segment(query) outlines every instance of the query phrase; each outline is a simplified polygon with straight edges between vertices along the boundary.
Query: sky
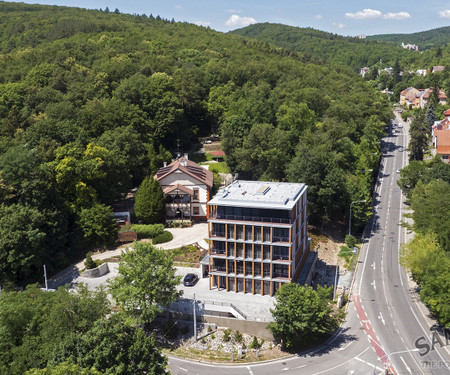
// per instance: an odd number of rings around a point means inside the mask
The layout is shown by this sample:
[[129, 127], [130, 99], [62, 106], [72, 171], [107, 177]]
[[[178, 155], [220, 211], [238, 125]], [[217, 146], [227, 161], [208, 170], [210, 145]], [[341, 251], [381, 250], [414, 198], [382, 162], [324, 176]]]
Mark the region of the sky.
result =
[[[405, 1], [379, 0], [375, 1], [357, 0], [229, 0], [222, 1], [214, 0], [129, 0], [125, 1], [115, 0], [41, 0], [39, 4], [70, 6], [92, 9], [103, 9], [107, 7], [112, 11], [117, 8], [121, 13], [159, 15], [163, 18], [171, 20], [187, 22], [209, 27], [217, 31], [226, 32], [253, 24], [266, 22], [286, 24], [291, 26], [308, 27], [347, 36], [419, 32], [450, 25], [450, 1], [434, 0], [413, 0]], [[24, 1], [28, 3], [38, 3], [35, 1]]]

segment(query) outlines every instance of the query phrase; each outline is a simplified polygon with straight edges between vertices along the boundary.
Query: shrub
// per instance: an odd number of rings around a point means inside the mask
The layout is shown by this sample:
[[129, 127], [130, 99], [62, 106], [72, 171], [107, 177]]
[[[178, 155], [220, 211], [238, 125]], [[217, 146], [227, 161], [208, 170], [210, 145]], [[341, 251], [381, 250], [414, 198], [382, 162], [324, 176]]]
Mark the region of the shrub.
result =
[[164, 232], [164, 225], [162, 224], [152, 224], [146, 225], [134, 224], [128, 229], [137, 233], [139, 239], [146, 238], [152, 238], [152, 239], [156, 237]]
[[172, 240], [173, 238], [173, 234], [167, 231], [164, 231], [164, 232], [160, 234], [153, 238], [152, 243], [154, 244], [158, 244], [167, 242]]
[[348, 248], [353, 249], [356, 245], [357, 240], [356, 239], [353, 235], [346, 235], [345, 238], [345, 242]]
[[243, 339], [243, 338], [242, 334], [238, 331], [235, 331], [234, 336], [234, 341], [238, 343], [242, 343]]
[[211, 339], [214, 340], [215, 338], [215, 334], [211, 334]]
[[257, 337], [255, 336], [254, 336], [252, 341], [249, 346], [249, 349], [257, 349], [261, 347], [261, 345], [258, 341]]
[[225, 331], [224, 329], [223, 340], [225, 342], [226, 342], [230, 341], [231, 337], [231, 331], [230, 329], [226, 329]]
[[97, 267], [97, 263], [92, 259], [92, 252], [88, 252], [86, 255], [86, 259], [84, 263], [86, 269], [92, 269]]

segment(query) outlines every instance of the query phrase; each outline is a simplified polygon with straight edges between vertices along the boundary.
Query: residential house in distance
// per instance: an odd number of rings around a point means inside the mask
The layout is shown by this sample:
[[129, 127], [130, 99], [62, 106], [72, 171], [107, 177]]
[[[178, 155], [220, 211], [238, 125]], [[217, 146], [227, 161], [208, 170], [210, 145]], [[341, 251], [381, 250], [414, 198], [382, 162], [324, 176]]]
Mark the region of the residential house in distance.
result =
[[441, 72], [445, 70], [445, 66], [433, 66], [432, 74], [433, 73]]
[[[409, 87], [400, 93], [400, 105], [413, 108], [413, 109], [418, 108], [425, 108], [428, 103], [429, 99], [432, 94], [433, 90], [432, 88], [422, 89], [416, 89], [413, 87]], [[440, 104], [444, 105], [447, 101], [447, 96], [443, 90], [439, 90], [438, 99]]]
[[450, 151], [450, 130], [446, 130], [442, 129], [443, 130], [437, 130], [436, 133], [436, 154], [440, 155], [442, 158], [444, 162], [449, 163]]
[[406, 106], [413, 105], [415, 102], [415, 98], [419, 91], [413, 87], [408, 87], [400, 93], [400, 105]]
[[213, 173], [205, 168], [188, 159], [188, 153], [179, 158], [168, 165], [165, 164], [154, 176], [160, 184], [166, 199], [166, 220], [185, 219], [202, 220], [206, 220], [208, 215], [207, 204], [210, 198], [210, 193], [213, 186]]
[[362, 77], [366, 77], [365, 76], [370, 70], [369, 68], [365, 67], [363, 68], [361, 68], [360, 70], [360, 74]]
[[218, 193], [208, 204], [209, 210], [208, 228], [209, 232], [209, 288], [214, 289], [265, 295], [273, 295], [282, 284], [296, 281], [308, 257], [310, 246], [307, 231], [307, 186], [299, 183], [286, 183], [236, 180]]
[[408, 49], [414, 51], [418, 51], [419, 48], [418, 45], [412, 44], [404, 44], [403, 41], [401, 45], [404, 49]]

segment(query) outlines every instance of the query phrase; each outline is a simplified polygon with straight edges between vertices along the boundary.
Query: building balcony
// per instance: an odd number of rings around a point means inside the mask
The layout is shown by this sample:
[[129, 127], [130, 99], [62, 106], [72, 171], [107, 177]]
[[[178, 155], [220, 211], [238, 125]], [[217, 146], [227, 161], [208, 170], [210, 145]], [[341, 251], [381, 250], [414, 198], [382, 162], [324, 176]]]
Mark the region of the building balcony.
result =
[[286, 243], [290, 243], [289, 238], [290, 237], [280, 236], [272, 236], [272, 243], [277, 243], [281, 242]]
[[273, 254], [272, 256], [272, 260], [275, 261], [283, 261], [288, 262], [290, 261], [289, 256], [290, 255], [281, 255]]
[[219, 273], [226, 274], [226, 267], [224, 266], [213, 266], [211, 269], [211, 273]]
[[212, 248], [210, 253], [210, 255], [215, 256], [226, 257], [226, 253], [225, 249], [216, 249]]
[[211, 231], [211, 238], [226, 238], [226, 234], [225, 232]]
[[210, 220], [215, 220], [234, 221], [239, 222], [266, 223], [270, 223], [288, 225], [292, 224], [290, 219], [277, 218], [269, 217], [263, 217], [245, 216], [227, 215], [215, 213], [210, 215]]

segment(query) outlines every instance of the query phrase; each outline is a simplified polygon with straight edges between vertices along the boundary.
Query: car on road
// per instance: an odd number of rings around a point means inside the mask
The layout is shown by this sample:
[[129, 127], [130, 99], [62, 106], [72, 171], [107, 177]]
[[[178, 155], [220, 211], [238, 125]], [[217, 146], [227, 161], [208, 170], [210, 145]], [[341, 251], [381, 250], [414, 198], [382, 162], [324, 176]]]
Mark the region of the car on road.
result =
[[402, 152], [403, 152], [403, 147], [399, 147], [399, 151]]
[[401, 172], [401, 169], [397, 169], [396, 172], [399, 173]]
[[193, 273], [189, 273], [184, 277], [183, 282], [184, 286], [194, 286], [198, 280], [199, 279], [197, 275]]
[[403, 126], [402, 122], [401, 124], [400, 122], [398, 125], [399, 128], [402, 128]]

